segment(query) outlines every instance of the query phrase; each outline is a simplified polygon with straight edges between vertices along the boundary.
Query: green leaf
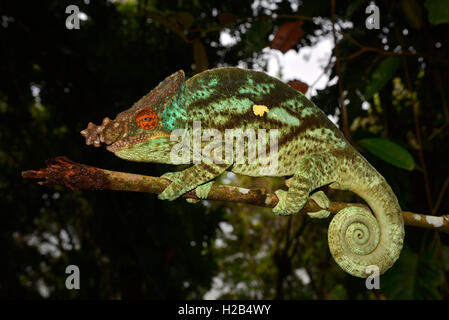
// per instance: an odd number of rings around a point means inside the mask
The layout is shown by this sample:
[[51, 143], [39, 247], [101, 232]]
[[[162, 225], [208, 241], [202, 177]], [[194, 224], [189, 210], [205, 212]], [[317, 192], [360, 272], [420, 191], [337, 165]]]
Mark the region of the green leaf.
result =
[[370, 82], [365, 90], [365, 98], [368, 100], [372, 98], [374, 94], [382, 89], [395, 74], [400, 62], [400, 58], [397, 56], [392, 56], [382, 61], [372, 74]]
[[368, 138], [357, 141], [358, 145], [364, 148], [379, 158], [397, 167], [412, 171], [415, 167], [415, 163], [413, 158], [409, 152], [405, 149], [399, 145], [389, 140], [384, 139], [380, 138]]
[[449, 23], [449, 0], [427, 0], [424, 4], [424, 5], [428, 10], [428, 18], [430, 23], [432, 24], [436, 24]]
[[434, 245], [418, 253], [411, 250], [408, 246], [404, 246], [400, 257], [386, 274], [380, 278], [380, 283], [381, 289], [388, 299], [441, 299], [441, 295], [437, 288], [443, 284], [444, 277], [435, 245]]

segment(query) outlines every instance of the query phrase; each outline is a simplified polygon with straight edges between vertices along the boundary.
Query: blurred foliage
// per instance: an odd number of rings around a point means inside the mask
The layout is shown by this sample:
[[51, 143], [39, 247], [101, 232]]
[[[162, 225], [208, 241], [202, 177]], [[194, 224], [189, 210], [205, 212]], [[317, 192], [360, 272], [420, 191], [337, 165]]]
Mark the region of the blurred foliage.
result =
[[[194, 298], [333, 299], [448, 299], [449, 236], [424, 229], [406, 227], [406, 245], [399, 260], [381, 279], [381, 290], [366, 290], [364, 281], [347, 275], [333, 261], [327, 245], [327, 219], [318, 221], [299, 216], [275, 218], [270, 210], [237, 204], [203, 202], [193, 205], [181, 200], [163, 203], [153, 195], [106, 191], [98, 192], [75, 192], [61, 188], [44, 188], [31, 181], [21, 180], [20, 171], [42, 167], [47, 158], [64, 155], [78, 162], [109, 169], [157, 176], [168, 170], [168, 166], [126, 162], [101, 149], [86, 147], [79, 133], [89, 121], [98, 122], [127, 108], [172, 72], [181, 69], [189, 76], [211, 67], [237, 65], [266, 71], [268, 47], [296, 51], [332, 37], [331, 0], [299, 1], [186, 0], [170, 1], [147, 0], [131, 1], [10, 1], [0, 2], [0, 196], [0, 298], [117, 298], [190, 299]], [[364, 155], [389, 181], [404, 210], [426, 213], [449, 213], [449, 203], [443, 186], [449, 174], [448, 46], [446, 40], [449, 17], [443, 0], [415, 0], [375, 1], [380, 9], [380, 30], [368, 30], [365, 26], [367, 0], [337, 1], [336, 14], [341, 80], [353, 141], [371, 141], [371, 145], [360, 143]], [[341, 118], [335, 56], [334, 52], [323, 72], [330, 81], [312, 100], [327, 113]], [[219, 179], [224, 183], [274, 190], [282, 186], [283, 179], [238, 177], [228, 174]], [[65, 7], [76, 4], [86, 15], [79, 30], [65, 29]], [[81, 272], [81, 290], [71, 292], [65, 288], [65, 267], [71, 264], [79, 265]], [[361, 201], [351, 194], [325, 189], [331, 199], [338, 201]], [[223, 42], [223, 34], [233, 39], [228, 43]]]
[[369, 100], [369, 99], [373, 98], [374, 94], [378, 92], [389, 82], [396, 72], [398, 68], [401, 59], [397, 56], [386, 58], [386, 59], [382, 61], [372, 73], [370, 82], [366, 88], [364, 95], [365, 99]]
[[358, 141], [357, 144], [362, 147], [369, 151], [373, 154], [379, 158], [384, 160], [397, 167], [408, 170], [413, 170], [415, 167], [414, 159], [407, 150], [392, 141], [380, 138], [367, 138]]

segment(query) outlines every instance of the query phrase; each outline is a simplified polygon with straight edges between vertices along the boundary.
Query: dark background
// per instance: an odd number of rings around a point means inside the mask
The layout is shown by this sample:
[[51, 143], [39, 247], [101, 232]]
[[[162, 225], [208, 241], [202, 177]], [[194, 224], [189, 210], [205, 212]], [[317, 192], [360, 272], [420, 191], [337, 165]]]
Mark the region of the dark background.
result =
[[[172, 167], [159, 165], [130, 163], [117, 158], [103, 148], [87, 147], [79, 132], [91, 121], [96, 123], [129, 107], [172, 72], [183, 69], [189, 77], [205, 69], [224, 65], [266, 69], [267, 60], [261, 51], [268, 46], [286, 51], [313, 45], [332, 35], [332, 0], [296, 1], [195, 0], [191, 1], [0, 1], [0, 298], [99, 298], [202, 299], [214, 284], [213, 296], [218, 298], [311, 299], [448, 299], [449, 235], [407, 226], [405, 247], [394, 267], [381, 278], [381, 290], [366, 290], [363, 280], [347, 275], [334, 262], [329, 252], [326, 235], [328, 220], [315, 221], [302, 217], [276, 217], [268, 210], [250, 206], [213, 203], [187, 204], [183, 199], [172, 202], [159, 201], [155, 195], [107, 191], [72, 191], [59, 187], [41, 187], [33, 181], [21, 179], [21, 171], [42, 168], [46, 159], [64, 154], [75, 161], [107, 169], [159, 176]], [[447, 186], [449, 173], [448, 47], [447, 42], [449, 15], [446, 0], [374, 1], [380, 8], [380, 30], [368, 30], [365, 26], [367, 1], [336, 1], [335, 13], [338, 47], [333, 59], [322, 66], [332, 80], [340, 73], [342, 82], [332, 81], [312, 99], [328, 114], [340, 115], [339, 98], [344, 95], [351, 137], [367, 158], [389, 181], [404, 211], [441, 215], [449, 211]], [[76, 4], [89, 19], [81, 21], [79, 30], [67, 30], [65, 7]], [[65, 268], [72, 263], [81, 269], [81, 290], [67, 290]], [[276, 188], [282, 181], [238, 177], [234, 184], [249, 187]], [[373, 154], [361, 139], [378, 137], [395, 143], [391, 148], [380, 145], [381, 153]], [[228, 47], [220, 43], [220, 31], [229, 31], [237, 41]], [[329, 198], [339, 201], [357, 201], [350, 194], [334, 193]], [[361, 109], [364, 101], [369, 103], [369, 110]], [[302, 280], [298, 274], [308, 274], [308, 280]], [[289, 24], [303, 20], [302, 26]], [[340, 127], [346, 125], [339, 115]]]

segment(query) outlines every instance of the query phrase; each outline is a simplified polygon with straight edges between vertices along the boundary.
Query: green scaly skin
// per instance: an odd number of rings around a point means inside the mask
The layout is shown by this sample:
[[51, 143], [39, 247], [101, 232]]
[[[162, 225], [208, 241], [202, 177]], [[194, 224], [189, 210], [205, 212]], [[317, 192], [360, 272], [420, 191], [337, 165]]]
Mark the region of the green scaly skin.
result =
[[[106, 118], [100, 127], [90, 123], [82, 133], [87, 143], [96, 146], [107, 145], [107, 149], [123, 159], [144, 162], [171, 163], [170, 151], [179, 141], [170, 141], [170, 133], [176, 129], [187, 129], [192, 134], [192, 121], [200, 121], [202, 129], [216, 129], [224, 135], [226, 129], [277, 129], [279, 133], [278, 148], [278, 170], [269, 173], [262, 164], [238, 163], [201, 163], [195, 164], [183, 171], [165, 175], [172, 183], [159, 195], [160, 199], [172, 200], [187, 192], [214, 179], [228, 169], [235, 173], [251, 176], [293, 176], [288, 181], [288, 191], [276, 190], [279, 202], [272, 212], [281, 215], [294, 214], [301, 210], [314, 190], [326, 185], [343, 190], [349, 190], [361, 196], [369, 205], [375, 214], [375, 218], [369, 211], [355, 207], [346, 208], [338, 213], [330, 223], [328, 235], [329, 247], [336, 262], [347, 272], [358, 277], [367, 277], [366, 268], [371, 265], [378, 265], [381, 274], [389, 269], [399, 256], [402, 248], [404, 235], [404, 223], [397, 199], [386, 181], [346, 140], [340, 131], [330, 122], [325, 114], [302, 94], [276, 79], [260, 72], [235, 68], [219, 68], [205, 71], [185, 81], [184, 71], [179, 71], [168, 77], [148, 94], [113, 120]], [[136, 114], [143, 109], [151, 107], [157, 114], [159, 121], [157, 127], [151, 130], [140, 129], [136, 124]], [[327, 209], [328, 201], [323, 194], [313, 194], [314, 199]], [[261, 116], [254, 113], [253, 105], [266, 106], [269, 111]], [[329, 214], [324, 210], [317, 213], [314, 217], [324, 217]], [[202, 197], [206, 197], [210, 184], [200, 192]], [[249, 147], [245, 142], [245, 151]]]

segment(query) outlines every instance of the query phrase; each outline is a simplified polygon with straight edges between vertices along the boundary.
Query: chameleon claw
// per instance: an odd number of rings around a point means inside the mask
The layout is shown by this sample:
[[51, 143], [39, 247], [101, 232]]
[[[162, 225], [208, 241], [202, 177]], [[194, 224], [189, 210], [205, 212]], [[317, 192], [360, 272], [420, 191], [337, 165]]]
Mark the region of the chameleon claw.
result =
[[188, 198], [185, 200], [189, 203], [197, 203], [203, 199], [207, 199], [209, 193], [214, 183], [214, 181], [211, 181], [199, 186], [195, 189], [195, 192], [196, 196], [200, 199], [196, 199]]
[[321, 210], [314, 212], [308, 212], [307, 215], [312, 218], [316, 218], [321, 219], [326, 218], [330, 215], [330, 211], [326, 210], [330, 207], [330, 202], [328, 198], [324, 192], [322, 191], [316, 191], [318, 192], [313, 193], [309, 198], [315, 201], [323, 210]]
[[278, 203], [272, 210], [276, 215], [290, 215], [296, 213], [291, 210], [291, 205], [290, 207], [287, 199], [288, 193], [288, 192], [284, 190], [276, 190], [275, 193], [279, 200]]
[[174, 200], [189, 190], [184, 190], [182, 180], [180, 177], [182, 176], [182, 172], [167, 172], [160, 177], [163, 178], [170, 180], [171, 182], [164, 190], [163, 192], [158, 195], [158, 199], [163, 200], [167, 200], [171, 201]]
[[201, 199], [207, 199], [209, 193], [214, 183], [214, 181], [210, 181], [206, 183], [199, 186], [195, 189], [195, 194]]

